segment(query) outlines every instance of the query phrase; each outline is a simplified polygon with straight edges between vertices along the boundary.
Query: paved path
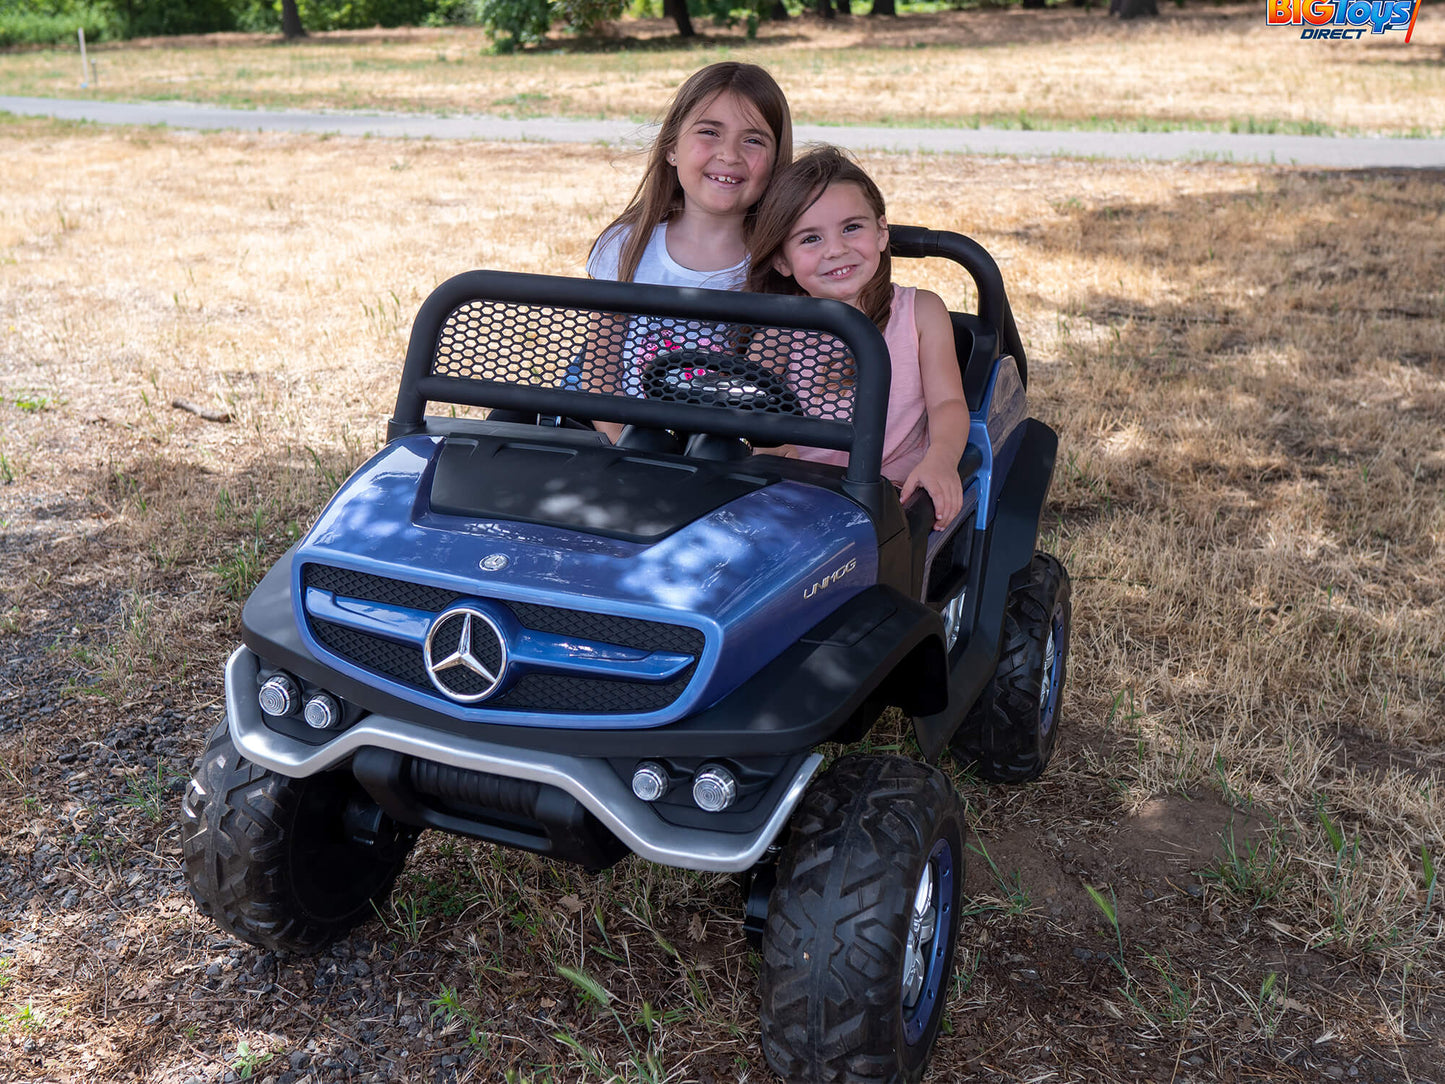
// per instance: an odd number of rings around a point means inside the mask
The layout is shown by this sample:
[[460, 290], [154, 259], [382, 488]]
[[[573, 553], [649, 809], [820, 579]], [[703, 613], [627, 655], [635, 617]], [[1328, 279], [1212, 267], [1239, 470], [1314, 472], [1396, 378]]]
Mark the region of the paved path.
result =
[[[1445, 139], [1319, 137], [1186, 131], [1144, 133], [1085, 130], [1037, 131], [926, 128], [830, 127], [800, 125], [794, 130], [798, 142], [829, 141], [857, 150], [925, 151], [957, 153], [1171, 160], [1203, 159], [1341, 168], [1445, 168]], [[178, 102], [127, 103], [95, 100], [0, 97], [0, 111], [110, 124], [165, 125], [178, 128], [316, 132], [357, 136], [626, 144], [647, 142], [652, 128], [621, 121], [539, 119], [517, 120], [483, 116], [432, 116], [420, 114], [323, 113], [279, 110], [240, 110]]]

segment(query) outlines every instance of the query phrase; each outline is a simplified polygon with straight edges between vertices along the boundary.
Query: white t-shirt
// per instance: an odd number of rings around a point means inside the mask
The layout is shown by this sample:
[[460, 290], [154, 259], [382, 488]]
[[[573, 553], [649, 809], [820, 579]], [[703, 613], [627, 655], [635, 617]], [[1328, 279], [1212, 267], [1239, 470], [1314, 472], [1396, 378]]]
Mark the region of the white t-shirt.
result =
[[[685, 349], [733, 351], [726, 326], [693, 321], [643, 317], [633, 317], [629, 323], [624, 355], [627, 360], [623, 382], [623, 393], [635, 396], [642, 395], [641, 374], [643, 365], [660, 354]], [[693, 270], [680, 264], [667, 252], [665, 222], [655, 227], [643, 252], [632, 280], [637, 283], [729, 290], [740, 289], [746, 279], [748, 264], [747, 258], [730, 268], [708, 271]], [[627, 226], [617, 226], [605, 232], [588, 260], [587, 271], [593, 278], [617, 280], [621, 253], [630, 230]]]
[[[660, 285], [734, 290], [742, 288], [748, 269], [748, 259], [725, 269], [706, 271], [693, 270], [677, 263], [666, 250], [666, 222], [655, 227], [640, 259], [632, 281]], [[621, 254], [629, 233], [629, 227], [617, 225], [604, 233], [588, 260], [587, 271], [593, 278], [617, 280]]]

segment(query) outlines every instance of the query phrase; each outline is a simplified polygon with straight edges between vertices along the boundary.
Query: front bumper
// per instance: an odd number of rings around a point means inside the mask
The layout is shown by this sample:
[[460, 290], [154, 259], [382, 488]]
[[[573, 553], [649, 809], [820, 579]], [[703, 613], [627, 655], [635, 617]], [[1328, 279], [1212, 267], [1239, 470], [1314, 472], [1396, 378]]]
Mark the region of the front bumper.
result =
[[244, 645], [233, 652], [226, 667], [226, 699], [231, 739], [244, 757], [268, 769], [294, 778], [344, 766], [358, 751], [375, 748], [457, 768], [552, 786], [576, 800], [633, 852], [650, 861], [664, 865], [719, 872], [745, 871], [758, 863], [784, 827], [824, 758], [817, 754], [808, 755], [794, 773], [766, 821], [749, 832], [717, 832], [668, 824], [649, 804], [638, 799], [607, 761], [536, 749], [525, 749], [443, 732], [387, 715], [369, 714], [326, 744], [317, 746], [281, 734], [266, 725], [255, 696], [259, 666], [257, 656]]

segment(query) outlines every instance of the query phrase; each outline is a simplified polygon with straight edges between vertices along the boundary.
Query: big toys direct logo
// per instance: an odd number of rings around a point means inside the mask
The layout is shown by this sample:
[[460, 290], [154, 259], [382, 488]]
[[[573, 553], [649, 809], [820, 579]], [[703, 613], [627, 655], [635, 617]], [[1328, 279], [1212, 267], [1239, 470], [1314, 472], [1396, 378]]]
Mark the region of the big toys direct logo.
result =
[[1392, 30], [1405, 30], [1405, 42], [1410, 40], [1422, 0], [1267, 0], [1267, 24], [1303, 26], [1301, 39], [1356, 40], [1368, 33], [1376, 35]]

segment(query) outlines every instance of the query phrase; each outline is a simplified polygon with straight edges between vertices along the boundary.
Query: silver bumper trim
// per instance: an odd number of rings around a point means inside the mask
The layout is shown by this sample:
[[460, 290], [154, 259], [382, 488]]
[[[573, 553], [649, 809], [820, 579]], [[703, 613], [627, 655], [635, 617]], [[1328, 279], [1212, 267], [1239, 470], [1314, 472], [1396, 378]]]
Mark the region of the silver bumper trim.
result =
[[[234, 651], [226, 664], [225, 695], [231, 740], [247, 759], [288, 777], [305, 777], [339, 766], [362, 748], [379, 748], [450, 766], [551, 785], [574, 797], [636, 854], [658, 864], [715, 872], [739, 872], [753, 867], [782, 830], [824, 758], [811, 753], [801, 765], [768, 820], [754, 833], [713, 832], [668, 824], [650, 806], [633, 795], [629, 786], [604, 761], [539, 750], [527, 750], [443, 733], [393, 717], [370, 714], [323, 746], [314, 746], [288, 737], [266, 727], [255, 693], [259, 668], [256, 656], [243, 645]], [[565, 741], [565, 731], [558, 731], [559, 741]]]

